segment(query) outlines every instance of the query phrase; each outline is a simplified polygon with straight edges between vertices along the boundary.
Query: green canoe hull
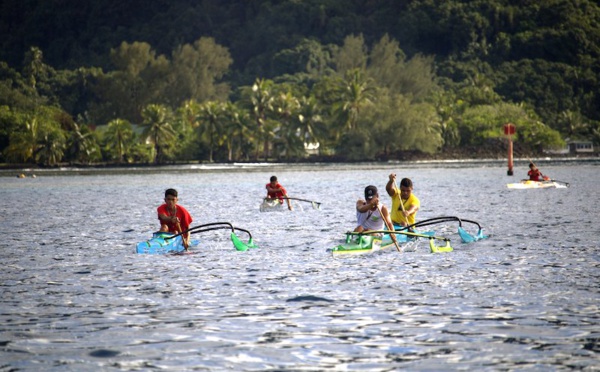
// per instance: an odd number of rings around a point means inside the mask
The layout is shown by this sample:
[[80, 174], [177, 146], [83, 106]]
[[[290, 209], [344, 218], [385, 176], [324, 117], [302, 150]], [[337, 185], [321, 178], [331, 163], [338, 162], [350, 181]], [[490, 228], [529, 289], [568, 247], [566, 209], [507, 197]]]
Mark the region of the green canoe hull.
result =
[[367, 254], [396, 247], [388, 235], [382, 237], [362, 235], [348, 239], [346, 243], [337, 246], [332, 249], [332, 253], [334, 256], [355, 255]]
[[[395, 244], [387, 233], [382, 236], [372, 235], [354, 235], [347, 233], [346, 242], [333, 248], [332, 251], [333, 256], [359, 255], [371, 253], [395, 248]], [[435, 243], [435, 237], [433, 235], [429, 236], [430, 232], [425, 233], [427, 234], [412, 234], [423, 238], [429, 238], [429, 244], [431, 253], [453, 252], [453, 250], [448, 239], [446, 241], [444, 246], [437, 246]], [[411, 237], [406, 235], [398, 234], [396, 236], [398, 243], [402, 244], [413, 240], [417, 237]], [[406, 234], [411, 234], [407, 232]]]

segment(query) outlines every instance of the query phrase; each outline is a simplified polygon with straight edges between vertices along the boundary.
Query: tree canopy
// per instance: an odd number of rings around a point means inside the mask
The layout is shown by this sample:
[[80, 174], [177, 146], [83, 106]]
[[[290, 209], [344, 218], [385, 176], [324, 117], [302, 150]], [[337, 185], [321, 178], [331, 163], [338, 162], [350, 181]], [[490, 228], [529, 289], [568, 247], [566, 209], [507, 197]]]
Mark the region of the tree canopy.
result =
[[26, 162], [51, 165], [63, 162], [164, 162], [180, 160], [227, 161], [258, 159], [300, 159], [308, 156], [307, 148], [318, 143], [318, 154], [344, 160], [367, 160], [391, 158], [403, 151], [418, 151], [432, 154], [463, 147], [484, 145], [490, 139], [502, 138], [502, 125], [509, 120], [517, 125], [517, 140], [530, 152], [563, 145], [565, 139], [600, 140], [600, 6], [593, 0], [514, 1], [510, 0], [388, 1], [383, 0], [185, 1], [129, 1], [118, 4], [105, 0], [83, 3], [77, 1], [5, 0], [0, 6], [0, 158], [0, 162]]

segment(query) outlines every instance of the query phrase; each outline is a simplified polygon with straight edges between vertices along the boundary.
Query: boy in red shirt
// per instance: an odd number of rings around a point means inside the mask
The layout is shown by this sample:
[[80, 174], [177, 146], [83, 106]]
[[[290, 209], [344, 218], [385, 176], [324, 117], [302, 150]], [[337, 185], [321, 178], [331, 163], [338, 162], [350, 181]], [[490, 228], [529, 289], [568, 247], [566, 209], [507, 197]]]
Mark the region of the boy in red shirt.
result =
[[[165, 204], [163, 204], [157, 208], [158, 218], [161, 224], [160, 231], [165, 232], [170, 232], [176, 234], [188, 230], [193, 220], [190, 214], [183, 206], [177, 205], [178, 197], [178, 192], [174, 189], [167, 189], [165, 192]], [[185, 242], [189, 241], [189, 232], [183, 236]]]
[[[279, 184], [276, 176], [272, 176], [270, 179], [270, 183], [266, 184], [267, 194], [267, 199], [275, 199], [275, 198], [279, 199], [280, 203], [284, 203], [283, 202], [284, 197], [287, 197], [287, 192], [283, 186]], [[292, 207], [290, 199], [286, 198], [289, 210], [291, 211]]]
[[[534, 181], [538, 181], [545, 180], [543, 181], [549, 180], [549, 178], [543, 175], [539, 170], [534, 163], [530, 162], [529, 166], [530, 170], [528, 172], [529, 180]], [[541, 177], [542, 179], [539, 178]]]

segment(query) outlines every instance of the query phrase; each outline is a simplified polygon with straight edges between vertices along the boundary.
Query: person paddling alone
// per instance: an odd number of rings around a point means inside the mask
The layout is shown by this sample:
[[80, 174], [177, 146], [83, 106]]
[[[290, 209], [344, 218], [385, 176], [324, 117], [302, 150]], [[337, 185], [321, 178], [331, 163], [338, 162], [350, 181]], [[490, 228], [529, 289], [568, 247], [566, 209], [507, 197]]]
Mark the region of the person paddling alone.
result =
[[529, 181], [534, 181], [549, 180], [549, 177], [544, 176], [541, 172], [532, 161], [529, 164], [529, 169], [530, 169], [527, 174], [529, 177]]
[[[178, 200], [178, 192], [174, 189], [170, 188], [165, 191], [165, 199], [164, 197], [165, 204], [160, 205], [157, 209], [158, 217], [161, 224], [160, 231], [163, 232], [168, 232], [176, 234], [188, 230], [193, 220], [192, 217], [184, 207], [177, 204]], [[189, 232], [184, 235], [184, 240], [185, 242], [189, 241]]]
[[283, 199], [286, 198], [287, 204], [290, 211], [292, 210], [291, 200], [287, 198], [287, 191], [282, 185], [278, 183], [278, 180], [276, 176], [271, 176], [270, 182], [266, 184], [267, 194], [267, 199], [279, 199], [280, 204], [283, 204]]

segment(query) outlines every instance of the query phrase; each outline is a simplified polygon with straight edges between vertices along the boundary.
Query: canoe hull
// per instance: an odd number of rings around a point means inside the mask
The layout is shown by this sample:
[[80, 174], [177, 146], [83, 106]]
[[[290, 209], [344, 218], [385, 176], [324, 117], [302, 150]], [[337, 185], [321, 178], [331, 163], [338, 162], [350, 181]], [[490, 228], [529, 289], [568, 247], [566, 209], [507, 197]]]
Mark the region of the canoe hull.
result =
[[395, 247], [394, 243], [388, 235], [381, 237], [363, 235], [359, 235], [350, 239], [344, 244], [339, 245], [333, 248], [332, 251], [333, 256], [361, 255], [389, 249]]
[[568, 188], [567, 184], [560, 183], [552, 181], [535, 181], [525, 180], [527, 181], [522, 181], [518, 183], [510, 183], [506, 185], [510, 189], [529, 189], [552, 188]]
[[272, 199], [270, 200], [264, 199], [259, 208], [261, 212], [270, 212], [287, 211], [288, 209], [287, 205], [288, 204], [282, 203], [277, 199]]
[[[152, 238], [144, 242], [141, 242], [136, 245], [136, 253], [141, 254], [158, 254], [177, 253], [184, 252], [185, 250], [181, 236], [170, 239], [166, 239], [175, 235], [171, 233], [161, 232], [154, 232]], [[197, 240], [191, 240], [189, 246], [190, 247], [197, 246], [200, 242]]]

